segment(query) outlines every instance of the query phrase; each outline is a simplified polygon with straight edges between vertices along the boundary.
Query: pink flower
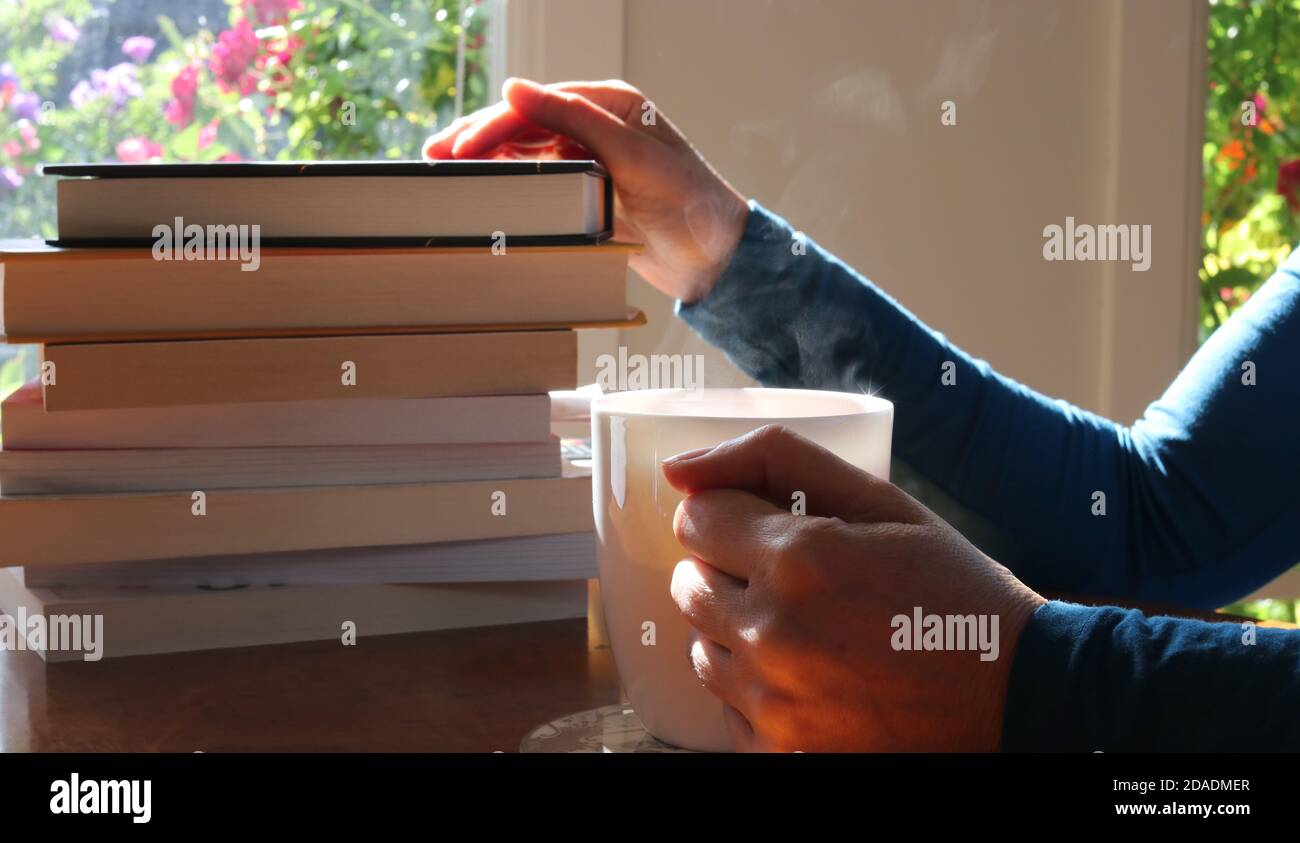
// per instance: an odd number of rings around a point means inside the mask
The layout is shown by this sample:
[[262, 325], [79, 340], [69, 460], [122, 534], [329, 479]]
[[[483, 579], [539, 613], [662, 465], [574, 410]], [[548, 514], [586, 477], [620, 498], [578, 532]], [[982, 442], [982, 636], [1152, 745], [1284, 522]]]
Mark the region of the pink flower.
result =
[[20, 137], [28, 150], [33, 152], [38, 151], [41, 147], [41, 143], [34, 127], [29, 121], [24, 120], [19, 122], [18, 128]]
[[245, 0], [244, 6], [252, 6], [258, 20], [263, 23], [283, 23], [288, 17], [290, 12], [302, 8], [300, 0]]
[[197, 142], [198, 149], [204, 149], [211, 145], [216, 139], [219, 125], [219, 118], [213, 118], [209, 123], [199, 130]]
[[237, 163], [243, 161], [242, 157], [235, 153], [226, 153], [216, 160], [223, 162], [230, 162]]
[[170, 85], [173, 96], [182, 100], [193, 100], [197, 92], [199, 67], [191, 64], [181, 69], [173, 79]]
[[154, 39], [144, 36], [131, 36], [124, 40], [122, 47], [122, 52], [136, 63], [141, 64], [147, 60], [156, 46]]
[[167, 121], [178, 128], [186, 128], [194, 119], [194, 101], [173, 100], [169, 101], [164, 110], [164, 116]]
[[131, 137], [118, 143], [115, 150], [119, 161], [126, 163], [142, 163], [154, 158], [161, 158], [163, 150], [160, 145], [143, 136]]
[[170, 83], [171, 92], [175, 98], [168, 103], [164, 110], [164, 116], [167, 121], [178, 128], [185, 128], [193, 121], [198, 81], [199, 67], [195, 65], [188, 65], [179, 71]]
[[45, 20], [46, 29], [53, 41], [65, 43], [76, 43], [80, 36], [80, 31], [76, 25], [64, 17], [58, 16], [51, 16]]
[[255, 89], [256, 81], [244, 75], [255, 59], [259, 48], [259, 41], [248, 20], [244, 18], [232, 29], [224, 31], [219, 34], [217, 43], [213, 46], [210, 67], [220, 86], [223, 91], [239, 90], [243, 94], [251, 93]]
[[1262, 115], [1266, 113], [1268, 105], [1268, 101], [1264, 93], [1258, 92], [1252, 97], [1252, 101], [1256, 109], [1258, 115]]
[[15, 160], [19, 158], [23, 153], [22, 145], [17, 141], [7, 141], [3, 147], [3, 151], [10, 159]]

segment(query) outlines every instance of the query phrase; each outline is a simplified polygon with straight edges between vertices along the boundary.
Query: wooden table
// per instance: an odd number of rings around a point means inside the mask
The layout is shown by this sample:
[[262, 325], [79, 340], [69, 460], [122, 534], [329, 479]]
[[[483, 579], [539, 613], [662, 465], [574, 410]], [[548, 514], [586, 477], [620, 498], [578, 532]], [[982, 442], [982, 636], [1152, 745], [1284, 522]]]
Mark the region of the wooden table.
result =
[[[0, 751], [178, 752], [209, 751], [515, 751], [531, 729], [565, 714], [620, 702], [620, 692], [610, 649], [589, 647], [585, 619], [368, 638], [349, 648], [332, 641], [46, 665], [33, 653], [0, 651]], [[1144, 606], [1147, 611], [1231, 622], [1236, 619], [1202, 612]]]
[[535, 727], [564, 714], [619, 702], [619, 689], [610, 650], [588, 648], [585, 619], [510, 626], [363, 638], [350, 648], [333, 641], [47, 665], [31, 652], [0, 651], [0, 751], [178, 752], [209, 751], [516, 751], [522, 738]]

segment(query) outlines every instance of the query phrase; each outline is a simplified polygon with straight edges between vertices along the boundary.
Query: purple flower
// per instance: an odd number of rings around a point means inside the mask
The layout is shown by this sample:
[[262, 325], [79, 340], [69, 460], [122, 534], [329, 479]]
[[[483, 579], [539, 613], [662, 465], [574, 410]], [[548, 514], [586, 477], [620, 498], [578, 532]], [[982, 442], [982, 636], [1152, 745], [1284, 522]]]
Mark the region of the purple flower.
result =
[[[142, 92], [142, 87], [137, 79], [136, 65], [126, 62], [122, 62], [104, 71], [92, 70], [92, 83], [98, 87], [113, 100], [115, 107], [120, 107], [125, 104], [128, 99], [138, 97]], [[96, 74], [102, 74], [97, 81]]]
[[93, 88], [89, 82], [81, 79], [72, 89], [69, 94], [69, 99], [72, 104], [79, 108], [83, 107], [98, 97], [99, 93]]
[[75, 24], [62, 16], [52, 16], [47, 18], [45, 23], [48, 33], [55, 42], [74, 43], [79, 39], [80, 31]]
[[106, 69], [93, 69], [89, 81], [81, 80], [74, 86], [69, 95], [70, 103], [79, 108], [97, 99], [105, 97], [111, 100], [113, 112], [119, 110], [129, 99], [140, 96], [142, 88], [137, 78], [135, 65], [127, 62], [123, 62]]
[[137, 64], [145, 62], [150, 56], [156, 45], [154, 39], [144, 36], [133, 36], [124, 40], [122, 47], [122, 52]]
[[16, 118], [25, 118], [29, 120], [37, 120], [41, 102], [40, 97], [33, 92], [19, 92], [13, 96], [10, 102], [10, 110]]
[[10, 62], [4, 62], [0, 67], [0, 88], [7, 84], [12, 84], [17, 88], [20, 81]]
[[2, 186], [8, 191], [15, 190], [23, 184], [23, 177], [12, 167], [6, 166], [0, 169], [0, 186]]

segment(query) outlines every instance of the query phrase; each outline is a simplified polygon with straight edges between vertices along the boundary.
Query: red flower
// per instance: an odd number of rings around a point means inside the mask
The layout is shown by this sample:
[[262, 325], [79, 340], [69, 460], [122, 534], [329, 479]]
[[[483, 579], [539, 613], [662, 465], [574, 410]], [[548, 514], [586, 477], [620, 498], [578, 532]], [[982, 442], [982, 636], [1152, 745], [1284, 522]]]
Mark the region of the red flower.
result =
[[184, 100], [193, 100], [197, 92], [199, 67], [191, 64], [186, 66], [179, 71], [170, 84], [171, 92], [176, 98]]
[[1300, 186], [1300, 159], [1294, 159], [1279, 165], [1276, 192], [1285, 198], [1292, 212], [1300, 212], [1300, 199], [1297, 195], [1297, 190]]
[[167, 121], [178, 128], [186, 128], [194, 119], [194, 101], [170, 100], [164, 110], [164, 116]]
[[219, 34], [217, 43], [213, 46], [210, 67], [222, 91], [238, 90], [245, 96], [256, 88], [256, 81], [250, 76], [245, 75], [257, 56], [260, 42], [247, 18], [242, 18], [233, 29], [224, 31]]
[[288, 66], [297, 50], [303, 46], [303, 39], [294, 35], [289, 35], [271, 40], [264, 43], [266, 51], [257, 57], [255, 65], [263, 80], [261, 87], [263, 91], [273, 91], [288, 87], [293, 81], [292, 73]]
[[164, 115], [168, 122], [179, 128], [185, 128], [193, 121], [198, 82], [199, 67], [195, 65], [187, 65], [179, 71], [169, 85], [174, 98], [167, 105], [164, 110]]

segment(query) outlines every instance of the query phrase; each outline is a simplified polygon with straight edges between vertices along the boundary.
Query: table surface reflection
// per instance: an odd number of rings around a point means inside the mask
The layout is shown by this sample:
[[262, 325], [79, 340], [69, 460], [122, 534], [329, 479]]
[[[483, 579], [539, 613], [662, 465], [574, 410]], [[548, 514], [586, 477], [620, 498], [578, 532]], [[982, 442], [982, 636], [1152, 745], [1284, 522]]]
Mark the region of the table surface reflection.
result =
[[589, 647], [585, 619], [362, 638], [353, 646], [342, 646], [338, 640], [46, 665], [30, 651], [0, 651], [0, 751], [172, 752], [267, 751], [517, 751], [521, 739], [540, 724], [573, 712], [618, 703], [621, 697], [609, 649]]

